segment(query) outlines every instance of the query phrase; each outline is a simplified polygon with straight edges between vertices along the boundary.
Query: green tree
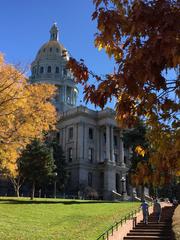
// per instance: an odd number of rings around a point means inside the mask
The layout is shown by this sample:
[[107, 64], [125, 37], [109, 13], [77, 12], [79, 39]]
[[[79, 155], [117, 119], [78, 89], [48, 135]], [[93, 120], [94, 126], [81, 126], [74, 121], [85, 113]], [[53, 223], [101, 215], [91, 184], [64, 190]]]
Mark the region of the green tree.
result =
[[[130, 173], [136, 172], [135, 171], [139, 162], [147, 162], [148, 160], [148, 150], [149, 144], [146, 138], [147, 129], [143, 123], [141, 122], [139, 122], [136, 126], [129, 131], [127, 131], [124, 135], [124, 142], [126, 146], [130, 147], [132, 152], [131, 157], [131, 164]], [[140, 155], [139, 152], [139, 151], [142, 151]]]
[[55, 141], [54, 140], [51, 144], [53, 151], [53, 155], [54, 161], [56, 168], [57, 175], [56, 178], [59, 190], [63, 190], [67, 179], [67, 176], [65, 160], [65, 156], [61, 146]]
[[[146, 177], [151, 173], [151, 166], [149, 162], [149, 143], [147, 140], [146, 136], [147, 132], [147, 128], [143, 122], [139, 120], [139, 123], [133, 128], [128, 131], [124, 134], [124, 141], [125, 145], [131, 148], [131, 153], [132, 151], [131, 158], [131, 166], [129, 170], [129, 176], [131, 184], [136, 187], [140, 185], [142, 190], [141, 193], [141, 198], [143, 198], [144, 192], [144, 186], [146, 185], [150, 186], [151, 184], [148, 180], [150, 179]], [[141, 173], [138, 172], [139, 168], [142, 169], [140, 170], [144, 169], [147, 171], [141, 171]]]
[[31, 198], [33, 201], [35, 190], [35, 188], [36, 184], [40, 184], [47, 180], [48, 178], [52, 177], [56, 168], [54, 162], [53, 156], [52, 153], [46, 145], [39, 140], [37, 139], [36, 139], [31, 142], [32, 143], [27, 145], [26, 149], [24, 150], [23, 151], [19, 160], [20, 162], [20, 171], [21, 173], [24, 177], [31, 185]]

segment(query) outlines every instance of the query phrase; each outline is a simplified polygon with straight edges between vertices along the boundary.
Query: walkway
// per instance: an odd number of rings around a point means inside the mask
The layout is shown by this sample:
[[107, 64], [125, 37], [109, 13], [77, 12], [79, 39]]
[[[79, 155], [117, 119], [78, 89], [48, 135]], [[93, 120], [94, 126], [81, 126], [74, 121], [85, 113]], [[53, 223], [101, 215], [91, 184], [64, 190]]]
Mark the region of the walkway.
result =
[[157, 239], [164, 240], [172, 240], [174, 239], [172, 231], [172, 225], [171, 227], [172, 222], [172, 218], [174, 211], [174, 207], [170, 206], [165, 206], [162, 210], [161, 220], [160, 223], [157, 223], [155, 218], [154, 214], [152, 214], [150, 215], [148, 224], [144, 224], [142, 221], [136, 225], [134, 229], [129, 232], [125, 238], [124, 236], [124, 240], [153, 240]]
[[[115, 230], [114, 233], [112, 236], [109, 236], [109, 240], [122, 240], [126, 239], [124, 238], [127, 234], [132, 233], [133, 233], [134, 228], [132, 231], [133, 226], [133, 222], [132, 220], [128, 220], [122, 227], [120, 225], [119, 228], [116, 232]], [[170, 210], [172, 205], [173, 204], [170, 204], [165, 202], [161, 202], [161, 205], [163, 209], [163, 216], [164, 214], [164, 209], [170, 207]], [[142, 212], [141, 212], [136, 215], [137, 217], [137, 223], [140, 224], [141, 224], [140, 222], [142, 221], [143, 215], [142, 217]], [[150, 218], [150, 222], [153, 222], [152, 215], [151, 215], [153, 211], [153, 207], [151, 207], [149, 208]], [[145, 236], [138, 238], [140, 239], [146, 239], [143, 237]], [[151, 240], [157, 238], [150, 238]], [[133, 239], [139, 239], [137, 238], [130, 238]], [[132, 235], [128, 235], [129, 236], [131, 236]], [[163, 218], [162, 219], [163, 221]]]

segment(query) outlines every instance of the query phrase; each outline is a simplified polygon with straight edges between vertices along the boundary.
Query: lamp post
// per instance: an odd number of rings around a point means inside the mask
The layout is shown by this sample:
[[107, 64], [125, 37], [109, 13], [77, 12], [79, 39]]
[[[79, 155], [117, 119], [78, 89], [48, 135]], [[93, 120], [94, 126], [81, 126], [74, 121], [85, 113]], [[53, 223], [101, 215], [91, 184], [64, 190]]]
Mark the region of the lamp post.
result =
[[125, 183], [126, 179], [123, 177], [122, 176], [121, 180], [122, 194], [122, 200], [124, 200], [124, 195], [126, 191], [125, 188]]
[[56, 190], [57, 185], [56, 187], [56, 182], [57, 172], [55, 172], [54, 175], [54, 198], [56, 198], [56, 194], [57, 188]]

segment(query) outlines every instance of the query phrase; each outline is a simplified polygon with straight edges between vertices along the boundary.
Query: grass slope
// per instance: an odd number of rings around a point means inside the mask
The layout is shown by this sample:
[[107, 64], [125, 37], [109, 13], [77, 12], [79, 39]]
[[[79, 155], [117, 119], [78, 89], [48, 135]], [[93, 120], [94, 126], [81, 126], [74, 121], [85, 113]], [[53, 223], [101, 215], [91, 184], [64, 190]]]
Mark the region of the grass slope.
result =
[[87, 201], [62, 200], [58, 199], [54, 200], [50, 199], [36, 199], [32, 202], [24, 198], [19, 199], [15, 198], [0, 198], [0, 239], [3, 240], [94, 240], [113, 223], [118, 220], [129, 212], [138, 207], [140, 203], [119, 203]]

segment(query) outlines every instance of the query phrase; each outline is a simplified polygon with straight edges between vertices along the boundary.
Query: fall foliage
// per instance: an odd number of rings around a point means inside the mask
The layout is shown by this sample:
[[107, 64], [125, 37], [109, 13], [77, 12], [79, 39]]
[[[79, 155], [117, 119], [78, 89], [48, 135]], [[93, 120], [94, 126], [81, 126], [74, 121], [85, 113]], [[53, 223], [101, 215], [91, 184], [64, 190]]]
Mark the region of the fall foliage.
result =
[[55, 129], [56, 117], [56, 111], [54, 107], [50, 102], [50, 100], [53, 96], [55, 91], [55, 87], [51, 85], [45, 84], [30, 84], [27, 80], [24, 75], [13, 66], [9, 64], [5, 63], [2, 53], [0, 56], [0, 168], [6, 168], [12, 176], [16, 176], [17, 172], [16, 164], [16, 160], [18, 157], [21, 150], [25, 148], [30, 141], [35, 138], [43, 138], [43, 132]]
[[[177, 174], [180, 170], [178, 163], [179, 157], [179, 152], [177, 147], [170, 149], [166, 145], [172, 146], [174, 143], [179, 147], [179, 119], [178, 115], [180, 90], [179, 77], [180, 49], [180, 14], [178, 1], [162, 0], [143, 1], [135, 0], [128, 1], [124, 0], [93, 0], [96, 9], [92, 15], [92, 20], [97, 21], [97, 32], [95, 36], [94, 44], [99, 50], [104, 49], [107, 54], [115, 60], [114, 73], [107, 73], [104, 79], [88, 69], [83, 60], [78, 61], [73, 58], [70, 59], [68, 66], [76, 77], [76, 81], [84, 85], [85, 100], [93, 103], [103, 108], [112, 97], [116, 97], [116, 118], [121, 127], [132, 127], [140, 119], [144, 119], [149, 127], [149, 138], [152, 144], [153, 148], [151, 152], [149, 164], [153, 164], [153, 170], [154, 182], [159, 181], [158, 174], [163, 173], [165, 177], [168, 176], [166, 180], [162, 180], [162, 185], [172, 174]], [[146, 175], [150, 175], [145, 165], [138, 168]], [[167, 167], [172, 168], [171, 174], [166, 174]], [[173, 72], [173, 77], [170, 78], [170, 71]], [[159, 138], [156, 133], [160, 134]]]

